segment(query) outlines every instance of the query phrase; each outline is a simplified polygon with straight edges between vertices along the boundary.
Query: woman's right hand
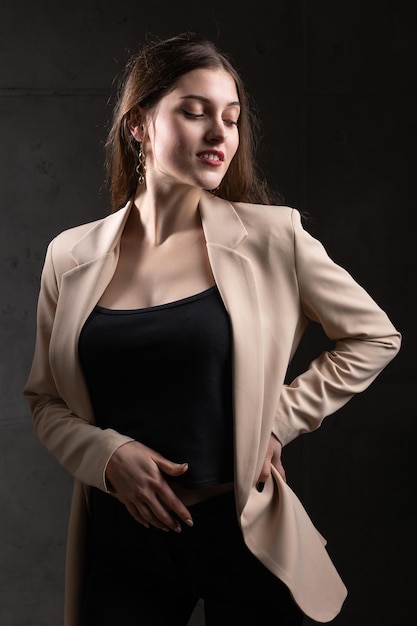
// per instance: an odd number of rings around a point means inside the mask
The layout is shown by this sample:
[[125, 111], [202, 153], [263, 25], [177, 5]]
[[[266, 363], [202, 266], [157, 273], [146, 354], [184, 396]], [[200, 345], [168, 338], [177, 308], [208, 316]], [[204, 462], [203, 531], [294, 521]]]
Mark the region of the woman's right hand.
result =
[[180, 533], [181, 527], [178, 518], [188, 525], [192, 527], [192, 518], [187, 508], [171, 489], [164, 475], [176, 477], [184, 474], [188, 468], [187, 463], [181, 464], [173, 463], [152, 449], [136, 441], [121, 445], [112, 455], [107, 465], [106, 472], [106, 479], [112, 494], [125, 505], [130, 514], [141, 524], [148, 528], [152, 526], [166, 531], [173, 530]]

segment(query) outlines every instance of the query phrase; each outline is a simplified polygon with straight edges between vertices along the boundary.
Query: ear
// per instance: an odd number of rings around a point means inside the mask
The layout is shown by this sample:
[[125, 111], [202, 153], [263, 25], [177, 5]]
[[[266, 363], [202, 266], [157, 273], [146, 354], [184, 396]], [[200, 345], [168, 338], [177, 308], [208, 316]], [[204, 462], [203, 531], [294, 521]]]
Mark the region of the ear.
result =
[[136, 141], [140, 142], [144, 141], [146, 136], [145, 125], [146, 115], [144, 110], [141, 107], [137, 106], [129, 112], [127, 123], [129, 130]]

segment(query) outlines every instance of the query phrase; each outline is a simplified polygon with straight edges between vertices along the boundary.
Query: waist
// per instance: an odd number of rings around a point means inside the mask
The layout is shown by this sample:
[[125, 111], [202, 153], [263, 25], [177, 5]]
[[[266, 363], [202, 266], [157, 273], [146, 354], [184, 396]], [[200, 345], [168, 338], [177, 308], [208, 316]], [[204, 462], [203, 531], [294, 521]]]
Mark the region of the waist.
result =
[[169, 482], [170, 487], [181, 501], [183, 502], [185, 506], [190, 506], [206, 500], [212, 497], [224, 494], [233, 491], [234, 487], [234, 483], [232, 482], [221, 483], [209, 487], [189, 488], [185, 487], [178, 483]]

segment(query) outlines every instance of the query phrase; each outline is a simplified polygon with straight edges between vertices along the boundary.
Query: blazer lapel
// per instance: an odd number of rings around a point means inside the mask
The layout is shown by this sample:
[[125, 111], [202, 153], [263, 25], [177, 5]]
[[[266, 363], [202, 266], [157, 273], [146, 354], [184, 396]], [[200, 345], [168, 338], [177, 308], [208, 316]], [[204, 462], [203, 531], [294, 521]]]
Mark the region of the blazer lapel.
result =
[[77, 264], [74, 268], [63, 274], [60, 289], [60, 294], [51, 341], [51, 361], [58, 390], [75, 413], [92, 422], [94, 421], [88, 393], [79, 363], [78, 354], [78, 339], [82, 326], [113, 276], [118, 261], [120, 236], [132, 205], [130, 201], [126, 206], [103, 220], [96, 223], [72, 248], [69, 252]]
[[260, 311], [255, 277], [251, 260], [237, 251], [238, 245], [249, 236], [239, 217], [229, 202], [214, 197], [205, 192], [200, 200], [200, 211], [211, 267], [220, 293], [230, 316], [233, 334], [235, 435], [237, 482], [240, 513], [246, 502], [257, 468], [262, 418], [262, 402], [264, 382], [263, 375], [263, 359]]

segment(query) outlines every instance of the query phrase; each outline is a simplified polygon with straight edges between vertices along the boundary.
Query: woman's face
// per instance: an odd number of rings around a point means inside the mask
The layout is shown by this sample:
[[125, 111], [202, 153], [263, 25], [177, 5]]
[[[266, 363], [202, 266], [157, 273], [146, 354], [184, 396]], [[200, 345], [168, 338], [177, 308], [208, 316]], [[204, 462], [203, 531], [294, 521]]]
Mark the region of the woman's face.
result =
[[[206, 189], [214, 189], [220, 184], [237, 150], [239, 143], [239, 136], [237, 124], [240, 108], [235, 82], [229, 73], [222, 69], [196, 69], [179, 78], [173, 91], [163, 97], [145, 124], [146, 132], [144, 149], [146, 154], [146, 173], [147, 185], [153, 182], [165, 184], [181, 183]], [[135, 138], [140, 140], [134, 133], [135, 129], [131, 128]]]

